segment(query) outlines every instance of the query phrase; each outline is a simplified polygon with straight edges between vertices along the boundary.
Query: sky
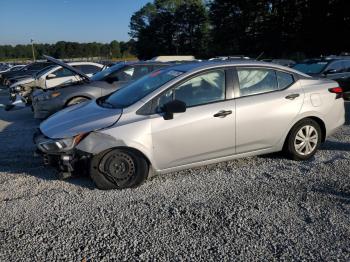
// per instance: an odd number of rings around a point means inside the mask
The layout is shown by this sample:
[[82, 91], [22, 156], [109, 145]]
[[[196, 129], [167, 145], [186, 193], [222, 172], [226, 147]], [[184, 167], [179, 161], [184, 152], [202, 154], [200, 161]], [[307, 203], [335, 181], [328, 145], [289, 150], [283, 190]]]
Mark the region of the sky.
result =
[[131, 15], [151, 0], [0, 0], [0, 45], [9, 44], [13, 45], [18, 44], [29, 44], [31, 39], [38, 43], [54, 43], [58, 41], [95, 42], [93, 41], [105, 43], [113, 40], [126, 41], [130, 39], [128, 34], [129, 30], [129, 24]]

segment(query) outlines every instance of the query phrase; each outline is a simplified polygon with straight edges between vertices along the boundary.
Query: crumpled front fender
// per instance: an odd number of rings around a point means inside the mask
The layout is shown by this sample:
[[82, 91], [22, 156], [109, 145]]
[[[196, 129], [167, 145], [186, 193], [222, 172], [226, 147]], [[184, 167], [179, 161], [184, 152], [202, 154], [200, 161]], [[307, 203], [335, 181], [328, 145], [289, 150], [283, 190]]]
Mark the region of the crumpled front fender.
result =
[[116, 147], [126, 147], [126, 145], [123, 141], [115, 139], [115, 138], [109, 135], [97, 132], [91, 132], [88, 136], [81, 141], [76, 147], [76, 149], [95, 155], [100, 153], [108, 149], [110, 149]]

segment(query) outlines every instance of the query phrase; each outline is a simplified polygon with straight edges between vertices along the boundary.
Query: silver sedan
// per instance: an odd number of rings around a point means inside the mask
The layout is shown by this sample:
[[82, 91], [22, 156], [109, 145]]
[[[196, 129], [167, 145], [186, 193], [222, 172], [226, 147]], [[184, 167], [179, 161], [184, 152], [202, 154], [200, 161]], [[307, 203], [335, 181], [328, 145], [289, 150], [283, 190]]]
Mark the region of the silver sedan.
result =
[[140, 184], [152, 173], [163, 173], [230, 160], [237, 158], [283, 151], [287, 157], [296, 160], [306, 160], [313, 157], [322, 142], [345, 122], [344, 100], [342, 98], [342, 90], [334, 81], [323, 79], [316, 79], [295, 70], [274, 64], [250, 61], [233, 61], [231, 62], [210, 62], [180, 65], [156, 71], [128, 85], [113, 94], [68, 108], [56, 114], [41, 124], [39, 133], [35, 135], [35, 141], [39, 150], [44, 156], [47, 162], [59, 167], [60, 172], [66, 177], [75, 172], [77, 164], [82, 162], [86, 165], [93, 180], [99, 188], [106, 189], [134, 187]]

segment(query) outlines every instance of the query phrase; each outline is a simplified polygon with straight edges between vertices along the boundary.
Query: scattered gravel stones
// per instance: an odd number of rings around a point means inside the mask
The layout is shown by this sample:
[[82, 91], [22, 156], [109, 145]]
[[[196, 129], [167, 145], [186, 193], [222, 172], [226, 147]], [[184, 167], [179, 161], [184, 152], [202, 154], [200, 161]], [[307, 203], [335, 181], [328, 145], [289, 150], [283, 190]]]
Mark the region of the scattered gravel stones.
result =
[[[204, 167], [154, 177], [138, 188], [119, 191], [101, 191], [96, 189], [89, 178], [84, 177], [63, 181], [56, 180], [55, 171], [42, 165], [41, 159], [33, 157], [32, 133], [38, 125], [29, 109], [7, 112], [0, 108], [0, 261], [49, 261], [56, 260], [79, 261], [166, 260], [200, 260], [204, 261], [241, 260], [329, 260], [350, 261], [350, 103], [347, 103], [347, 123], [323, 145], [321, 149], [311, 161], [299, 162], [287, 160], [277, 154], [246, 158]], [[4, 103], [6, 96], [0, 96], [0, 103]]]

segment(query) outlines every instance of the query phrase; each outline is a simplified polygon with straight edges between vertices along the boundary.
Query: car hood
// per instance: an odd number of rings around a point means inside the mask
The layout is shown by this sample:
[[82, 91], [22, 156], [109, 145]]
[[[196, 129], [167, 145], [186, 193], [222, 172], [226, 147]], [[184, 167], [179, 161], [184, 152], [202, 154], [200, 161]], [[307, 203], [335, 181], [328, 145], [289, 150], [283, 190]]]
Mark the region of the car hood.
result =
[[69, 70], [75, 74], [80, 76], [85, 80], [89, 82], [90, 80], [90, 78], [85, 74], [79, 70], [61, 61], [49, 56], [45, 55], [43, 55], [47, 60]]
[[46, 120], [40, 124], [40, 128], [41, 132], [46, 136], [53, 139], [64, 138], [72, 137], [82, 133], [85, 133], [104, 128], [108, 127], [112, 125], [118, 121], [122, 113], [122, 109], [113, 109], [100, 107], [95, 100], [93, 100], [69, 107], [56, 113]]
[[20, 85], [27, 84], [32, 82], [36, 80], [32, 77], [27, 77], [29, 78], [19, 79], [18, 80], [18, 81], [12, 84], [10, 87], [12, 87], [12, 88], [17, 86]]

